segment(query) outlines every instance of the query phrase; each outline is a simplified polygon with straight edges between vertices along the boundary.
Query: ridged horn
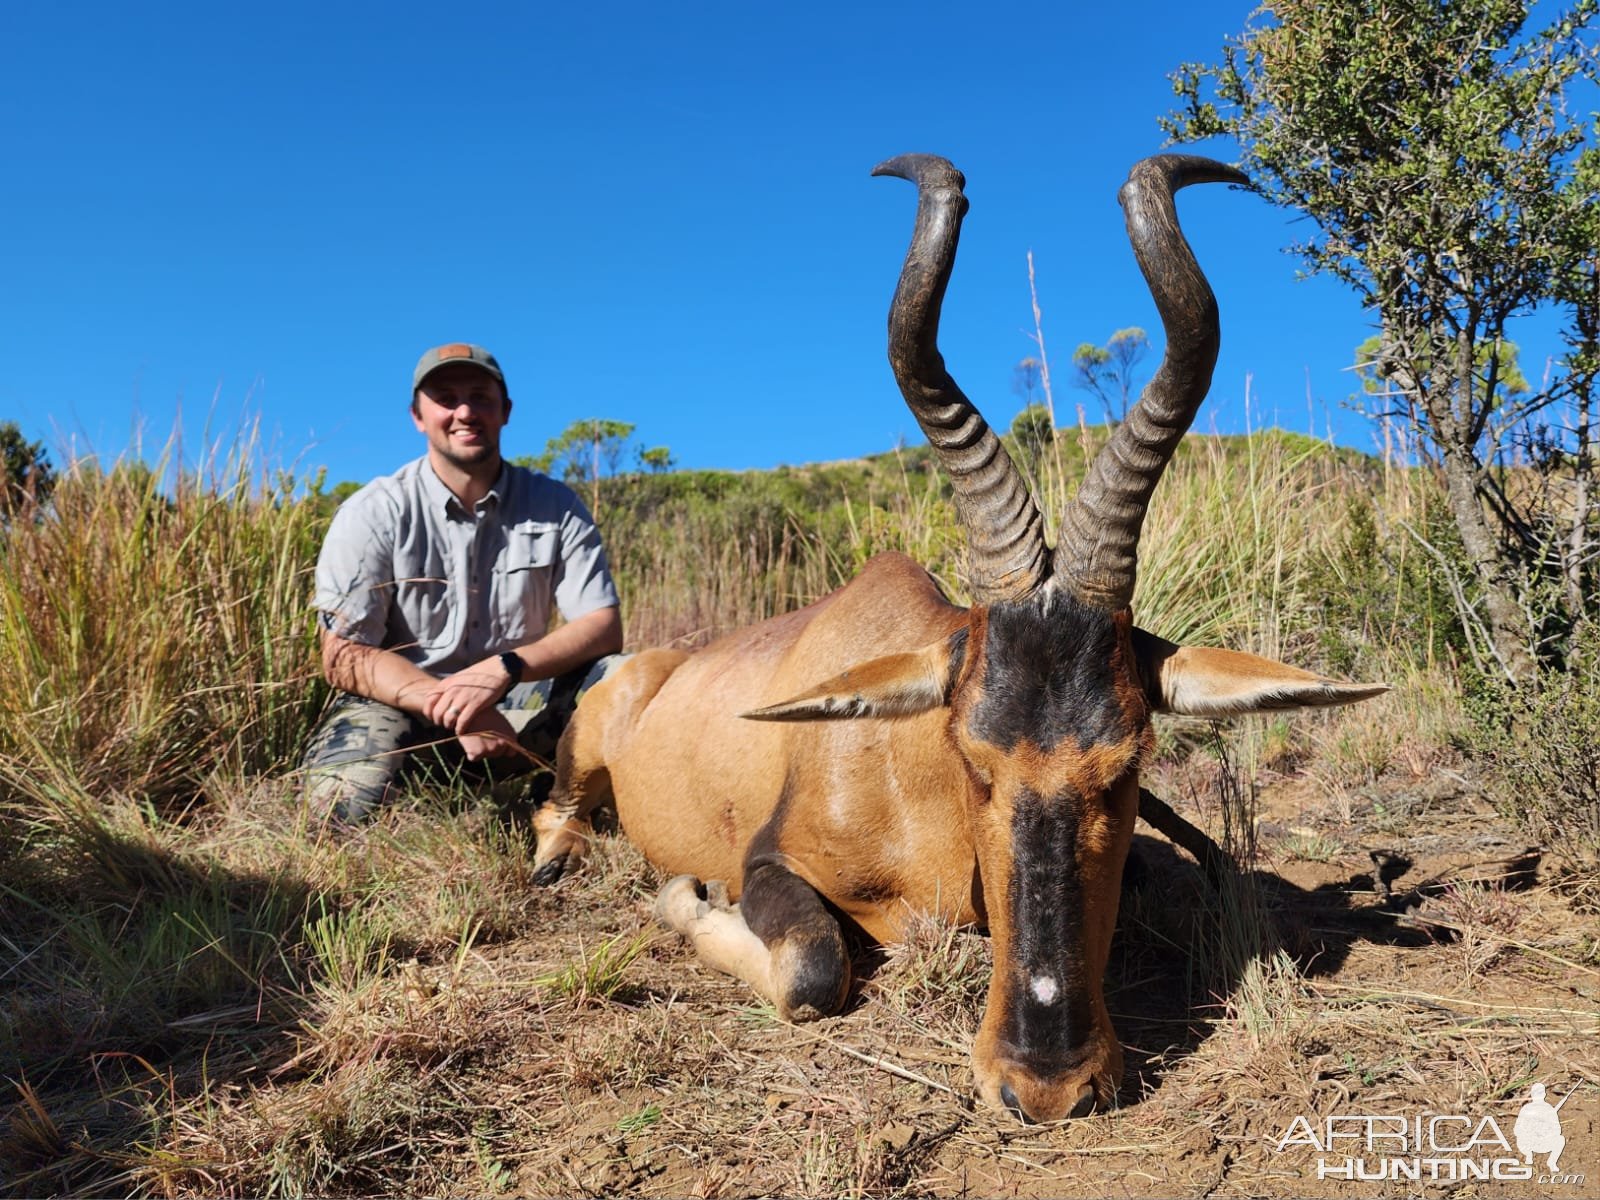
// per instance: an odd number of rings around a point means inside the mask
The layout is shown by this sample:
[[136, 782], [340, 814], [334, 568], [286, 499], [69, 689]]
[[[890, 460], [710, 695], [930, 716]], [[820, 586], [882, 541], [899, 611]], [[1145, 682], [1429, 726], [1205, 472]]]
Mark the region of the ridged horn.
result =
[[1024, 481], [997, 436], [948, 373], [936, 342], [941, 308], [954, 260], [962, 220], [967, 210], [963, 176], [947, 159], [916, 153], [893, 158], [877, 166], [871, 174], [901, 177], [918, 185], [916, 224], [889, 315], [889, 358], [904, 399], [950, 477], [957, 512], [968, 539], [970, 581], [975, 601], [986, 604], [1023, 599], [1037, 590], [1049, 574], [1049, 558], [1041, 518]]
[[1216, 299], [1178, 224], [1173, 194], [1189, 184], [1209, 182], [1249, 183], [1239, 170], [1203, 157], [1159, 154], [1136, 163], [1119, 194], [1132, 246], [1160, 314], [1167, 339], [1163, 360], [1139, 399], [1091, 465], [1077, 495], [1064, 513], [1055, 553], [1055, 576], [1087, 604], [1114, 611], [1130, 606], [1136, 580], [1138, 540], [1152, 493], [1208, 391], [1221, 342]]

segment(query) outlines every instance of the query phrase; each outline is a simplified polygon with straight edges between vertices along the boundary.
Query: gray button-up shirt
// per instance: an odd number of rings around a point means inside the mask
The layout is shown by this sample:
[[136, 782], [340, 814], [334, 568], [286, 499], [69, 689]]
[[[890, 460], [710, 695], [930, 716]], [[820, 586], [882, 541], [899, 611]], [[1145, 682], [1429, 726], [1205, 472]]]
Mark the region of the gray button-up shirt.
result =
[[567, 621], [619, 602], [597, 528], [585, 507], [569, 487], [530, 470], [506, 464], [490, 493], [469, 512], [447, 489], [424, 457], [354, 492], [335, 514], [317, 563], [315, 604], [328, 630], [353, 642], [394, 650], [430, 674], [447, 675], [491, 655], [535, 641], [547, 631], [553, 601]]

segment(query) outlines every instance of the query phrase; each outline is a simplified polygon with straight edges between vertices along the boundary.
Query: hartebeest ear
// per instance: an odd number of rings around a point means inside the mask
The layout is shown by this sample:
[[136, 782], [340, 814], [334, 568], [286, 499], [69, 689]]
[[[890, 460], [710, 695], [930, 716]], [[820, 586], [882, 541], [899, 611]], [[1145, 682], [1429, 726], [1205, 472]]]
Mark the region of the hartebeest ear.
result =
[[917, 651], [883, 656], [857, 665], [788, 700], [739, 714], [746, 719], [789, 721], [911, 715], [946, 705], [964, 647], [964, 637], [958, 636], [937, 641]]
[[1134, 650], [1149, 699], [1155, 711], [1206, 717], [1349, 704], [1389, 691], [1389, 685], [1351, 683], [1331, 679], [1255, 655], [1230, 650], [1180, 646], [1135, 627], [1133, 634]]

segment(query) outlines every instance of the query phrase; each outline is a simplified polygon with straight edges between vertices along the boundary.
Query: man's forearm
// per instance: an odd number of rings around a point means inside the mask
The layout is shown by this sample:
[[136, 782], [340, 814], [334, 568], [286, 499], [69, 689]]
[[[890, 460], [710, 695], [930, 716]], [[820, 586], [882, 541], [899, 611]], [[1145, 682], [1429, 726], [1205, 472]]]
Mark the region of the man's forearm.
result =
[[523, 679], [528, 680], [553, 678], [606, 655], [620, 652], [623, 642], [623, 633], [619, 610], [613, 606], [591, 612], [563, 625], [537, 641], [516, 648], [515, 652], [524, 664]]
[[[503, 694], [505, 675], [497, 655], [440, 681], [395, 652], [352, 642], [325, 631], [322, 635], [323, 672], [331, 686], [396, 707], [434, 722], [454, 721], [450, 708], [468, 713]], [[526, 680], [553, 678], [622, 648], [622, 628], [618, 609], [609, 607], [585, 615], [514, 651], [523, 662], [522, 678]], [[473, 702], [439, 689], [481, 679], [472, 686], [483, 698]], [[430, 702], [444, 711], [429, 711]]]
[[424, 715], [424, 705], [429, 693], [438, 681], [396, 652], [353, 642], [325, 631], [321, 634], [323, 675], [333, 687], [419, 715]]

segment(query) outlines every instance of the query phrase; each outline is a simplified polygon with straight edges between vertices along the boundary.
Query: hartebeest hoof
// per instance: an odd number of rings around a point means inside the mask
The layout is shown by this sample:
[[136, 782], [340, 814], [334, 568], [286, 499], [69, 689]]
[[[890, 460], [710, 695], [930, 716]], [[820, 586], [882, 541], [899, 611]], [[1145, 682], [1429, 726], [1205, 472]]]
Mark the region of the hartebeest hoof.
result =
[[585, 859], [593, 834], [592, 826], [587, 819], [561, 816], [549, 804], [535, 813], [533, 823], [537, 839], [533, 883], [538, 886], [549, 886], [577, 870]]
[[549, 861], [538, 867], [533, 874], [532, 881], [536, 886], [550, 886], [558, 882], [567, 873], [568, 863], [567, 856]]

